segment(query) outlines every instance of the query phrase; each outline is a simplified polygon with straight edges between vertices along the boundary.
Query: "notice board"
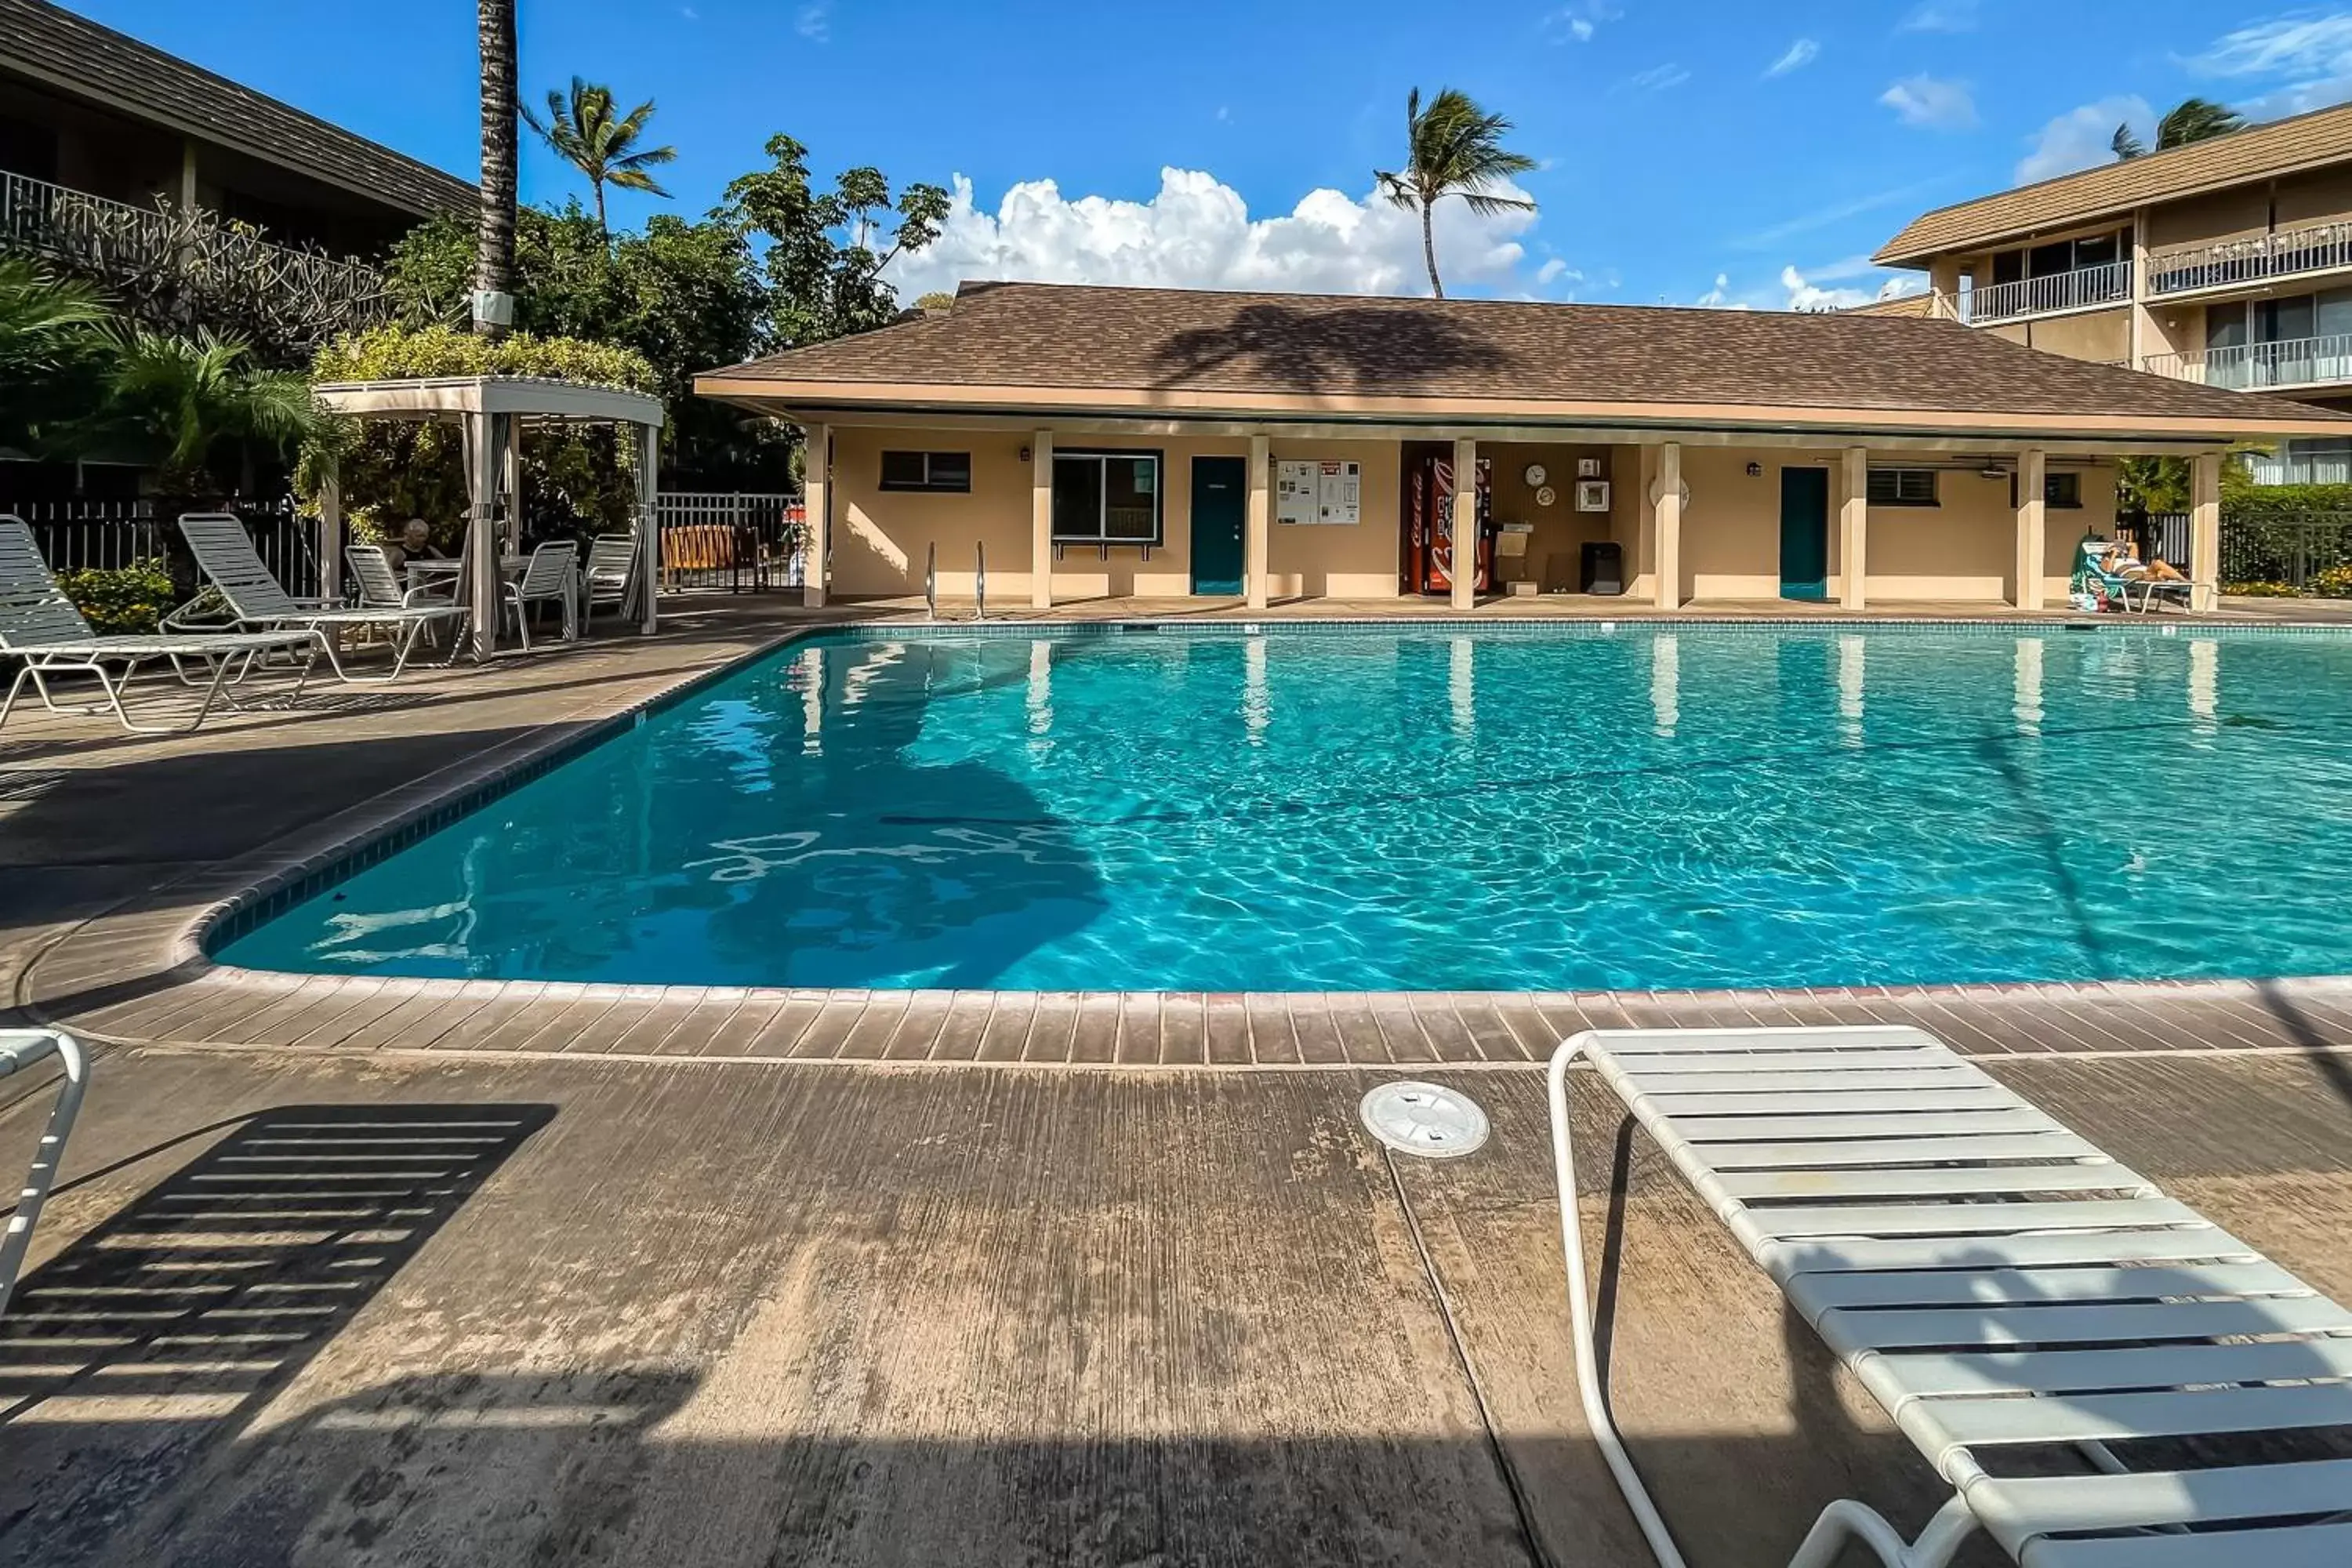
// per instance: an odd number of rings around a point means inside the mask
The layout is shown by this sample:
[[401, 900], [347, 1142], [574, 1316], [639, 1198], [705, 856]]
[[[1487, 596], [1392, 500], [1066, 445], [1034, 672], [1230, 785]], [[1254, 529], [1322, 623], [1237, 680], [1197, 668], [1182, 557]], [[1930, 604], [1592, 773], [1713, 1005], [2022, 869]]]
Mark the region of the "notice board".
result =
[[1284, 525], [1358, 525], [1361, 520], [1361, 469], [1359, 462], [1328, 460], [1281, 460], [1276, 464], [1276, 522]]

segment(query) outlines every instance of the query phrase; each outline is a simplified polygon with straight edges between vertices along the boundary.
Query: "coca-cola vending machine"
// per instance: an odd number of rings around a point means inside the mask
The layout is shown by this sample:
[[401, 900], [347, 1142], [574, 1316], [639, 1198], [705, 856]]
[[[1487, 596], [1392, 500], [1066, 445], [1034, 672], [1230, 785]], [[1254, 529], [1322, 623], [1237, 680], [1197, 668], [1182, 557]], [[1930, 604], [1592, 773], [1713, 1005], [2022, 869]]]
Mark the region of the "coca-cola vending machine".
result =
[[[1453, 525], [1456, 475], [1450, 449], [1407, 457], [1405, 478], [1405, 532], [1402, 571], [1405, 592], [1434, 595], [1451, 593], [1454, 570]], [[1475, 459], [1474, 591], [1489, 592], [1495, 578], [1490, 458]]]

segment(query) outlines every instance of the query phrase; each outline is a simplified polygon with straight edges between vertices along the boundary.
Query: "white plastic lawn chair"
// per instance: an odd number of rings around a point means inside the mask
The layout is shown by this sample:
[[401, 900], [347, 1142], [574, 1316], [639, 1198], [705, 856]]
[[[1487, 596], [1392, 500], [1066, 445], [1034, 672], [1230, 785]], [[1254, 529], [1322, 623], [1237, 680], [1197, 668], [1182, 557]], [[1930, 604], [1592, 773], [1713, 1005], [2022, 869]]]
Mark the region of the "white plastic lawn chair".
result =
[[630, 601], [640, 554], [634, 532], [598, 534], [591, 542], [584, 572], [585, 588], [583, 619], [592, 626], [594, 610], [600, 605], [608, 605], [625, 615]]
[[[208, 583], [226, 606], [229, 622], [235, 626], [274, 629], [296, 626], [315, 631], [336, 675], [344, 681], [386, 681], [397, 679], [426, 628], [458, 617], [464, 611], [455, 605], [323, 608], [306, 605], [289, 595], [261, 560], [243, 522], [231, 514], [189, 513], [179, 519], [179, 527]], [[394, 668], [387, 675], [353, 675], [343, 668], [334, 635], [344, 628], [382, 627], [393, 633]], [[167, 630], [192, 625], [193, 605], [164, 617]]]
[[552, 601], [560, 605], [563, 640], [570, 641], [578, 637], [576, 561], [579, 550], [575, 542], [541, 543], [533, 551], [520, 579], [504, 585], [504, 601], [515, 613], [522, 648], [527, 652], [530, 647], [530, 605]]
[[[89, 677], [99, 681], [107, 707], [73, 710], [89, 712], [110, 710], [127, 731], [153, 734], [194, 731], [207, 719], [231, 679], [241, 679], [256, 659], [273, 651], [303, 655], [291, 695], [298, 697], [321, 639], [304, 628], [178, 636], [98, 634], [59, 587], [38, 551], [28, 525], [16, 516], [0, 514], [0, 652], [22, 660], [0, 706], [0, 725], [4, 725], [26, 685], [31, 685], [48, 711], [60, 712], [49, 683], [58, 676]], [[205, 694], [194, 719], [180, 725], [143, 725], [131, 721], [122, 698], [141, 664], [167, 659], [184, 682], [200, 687]], [[184, 661], [194, 659], [209, 666], [209, 679], [192, 679]]]
[[[446, 607], [457, 604], [447, 585], [418, 585], [404, 589], [385, 547], [379, 545], [355, 544], [347, 547], [345, 555], [356, 590], [355, 603], [358, 607], [402, 609], [420, 607]], [[436, 624], [427, 621], [423, 634], [428, 640], [433, 637]]]
[[33, 1069], [54, 1058], [64, 1071], [49, 1119], [37, 1144], [25, 1182], [0, 1240], [0, 1316], [5, 1314], [24, 1264], [42, 1209], [53, 1187], [71, 1131], [79, 1115], [89, 1078], [89, 1063], [78, 1041], [60, 1030], [45, 1028], [0, 1030], [0, 1079]]
[[[1924, 1031], [1896, 1026], [1586, 1031], [1552, 1055], [1549, 1088], [1577, 1376], [1592, 1434], [1661, 1564], [1685, 1563], [1621, 1441], [1598, 1378], [1568, 1121], [1567, 1070], [1586, 1059], [1695, 1191], [1955, 1492], [1912, 1542], [1857, 1500], [1831, 1503], [1791, 1559], [1791, 1568], [1830, 1568], [1851, 1539], [1892, 1568], [1942, 1568], [1979, 1528], [2024, 1568], [2339, 1568], [2352, 1562], [2352, 1458], [2277, 1458], [2277, 1441], [2352, 1423], [2352, 1314], [2126, 1168]], [[2119, 1457], [2111, 1444], [2183, 1438], [2214, 1453], [2209, 1467]], [[2042, 1462], [2073, 1454], [2081, 1474], [2025, 1474], [2003, 1458], [2031, 1450]]]

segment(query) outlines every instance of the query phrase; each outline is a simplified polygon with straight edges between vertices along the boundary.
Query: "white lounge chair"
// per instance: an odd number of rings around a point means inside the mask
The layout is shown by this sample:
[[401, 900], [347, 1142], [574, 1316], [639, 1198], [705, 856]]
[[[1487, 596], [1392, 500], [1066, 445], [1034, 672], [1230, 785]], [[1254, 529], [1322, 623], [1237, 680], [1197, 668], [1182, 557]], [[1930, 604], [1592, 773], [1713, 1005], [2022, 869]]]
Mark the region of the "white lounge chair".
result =
[[[1914, 1542], [1853, 1499], [1830, 1504], [1791, 1559], [1791, 1568], [1829, 1568], [1851, 1538], [1892, 1568], [1942, 1568], [1979, 1527], [2025, 1568], [2339, 1568], [2352, 1558], [2352, 1458], [2242, 1459], [2226, 1453], [2212, 1468], [2130, 1468], [2107, 1445], [2135, 1439], [2235, 1439], [2352, 1424], [2352, 1314], [2065, 1128], [1934, 1037], [1912, 1027], [1587, 1031], [1568, 1040], [1551, 1057], [1549, 1085], [1577, 1373], [1591, 1431], [1661, 1564], [1684, 1563], [1622, 1444], [1598, 1382], [1572, 1165], [1565, 1077], [1574, 1058], [1588, 1060], [1698, 1194], [1955, 1491]], [[2079, 1456], [2084, 1473], [2023, 1476], [1988, 1457], [2033, 1447]]]
[[[209, 584], [226, 606], [229, 626], [273, 629], [295, 627], [315, 630], [337, 676], [347, 681], [387, 681], [398, 678], [426, 627], [463, 616], [463, 609], [454, 605], [351, 607], [323, 607], [304, 604], [289, 595], [261, 560], [243, 522], [231, 514], [189, 513], [179, 519], [179, 527]], [[393, 633], [394, 668], [383, 675], [355, 676], [343, 668], [334, 635], [343, 628], [383, 627]], [[163, 620], [167, 631], [194, 627], [194, 605], [181, 607]]]
[[51, 1028], [35, 1029], [0, 1029], [0, 1079], [37, 1068], [54, 1057], [62, 1069], [56, 1100], [35, 1152], [14, 1212], [0, 1237], [0, 1315], [4, 1315], [21, 1271], [43, 1206], [51, 1192], [89, 1079], [88, 1059], [79, 1044], [66, 1032]]
[[[61, 712], [49, 684], [58, 675], [87, 676], [98, 680], [111, 711], [126, 731], [148, 734], [178, 732], [198, 729], [225, 695], [224, 687], [233, 677], [241, 679], [255, 659], [274, 651], [303, 654], [292, 694], [298, 697], [321, 639], [301, 628], [184, 636], [97, 634], [62, 590], [41, 557], [28, 525], [13, 515], [0, 514], [0, 651], [22, 661], [0, 706], [0, 725], [4, 725], [26, 686], [32, 685], [47, 710]], [[142, 725], [131, 720], [122, 695], [142, 664], [167, 659], [184, 682], [201, 687], [205, 694], [194, 719], [179, 725]], [[201, 660], [210, 668], [208, 680], [190, 679], [184, 660]]]
[[533, 550], [520, 579], [503, 584], [504, 603], [515, 612], [522, 648], [527, 652], [530, 647], [530, 613], [532, 604], [553, 602], [560, 605], [563, 640], [572, 640], [578, 637], [576, 566], [578, 547], [574, 541], [542, 543]]

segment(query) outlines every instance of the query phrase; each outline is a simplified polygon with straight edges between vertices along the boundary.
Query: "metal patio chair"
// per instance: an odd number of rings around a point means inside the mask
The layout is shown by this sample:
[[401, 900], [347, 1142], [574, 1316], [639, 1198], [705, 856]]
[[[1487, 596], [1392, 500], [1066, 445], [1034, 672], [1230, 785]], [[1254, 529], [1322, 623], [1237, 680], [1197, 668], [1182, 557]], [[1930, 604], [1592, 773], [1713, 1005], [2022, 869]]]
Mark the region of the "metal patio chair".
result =
[[[1549, 1089], [1577, 1378], [1594, 1437], [1661, 1564], [1685, 1563], [1624, 1449], [1598, 1378], [1568, 1121], [1567, 1068], [1586, 1059], [1704, 1202], [1955, 1492], [1915, 1541], [1906, 1542], [1878, 1512], [1851, 1498], [1829, 1504], [1791, 1560], [1791, 1568], [1828, 1568], [1852, 1539], [1893, 1568], [1940, 1568], [1980, 1528], [2024, 1568], [2337, 1568], [2352, 1561], [2352, 1458], [2275, 1458], [2268, 1443], [2205, 1468], [2119, 1458], [2111, 1445], [2140, 1439], [2272, 1439], [2352, 1422], [2352, 1314], [2029, 1103], [1930, 1035], [1906, 1026], [1586, 1031], [1564, 1042], [1550, 1058]], [[2001, 1458], [2032, 1449], [2080, 1463], [2084, 1473], [2021, 1475]]]
[[530, 648], [530, 614], [532, 605], [552, 602], [560, 605], [563, 640], [572, 641], [579, 636], [577, 572], [578, 545], [574, 541], [542, 543], [533, 551], [520, 578], [503, 584], [503, 602], [515, 612], [522, 649]]

